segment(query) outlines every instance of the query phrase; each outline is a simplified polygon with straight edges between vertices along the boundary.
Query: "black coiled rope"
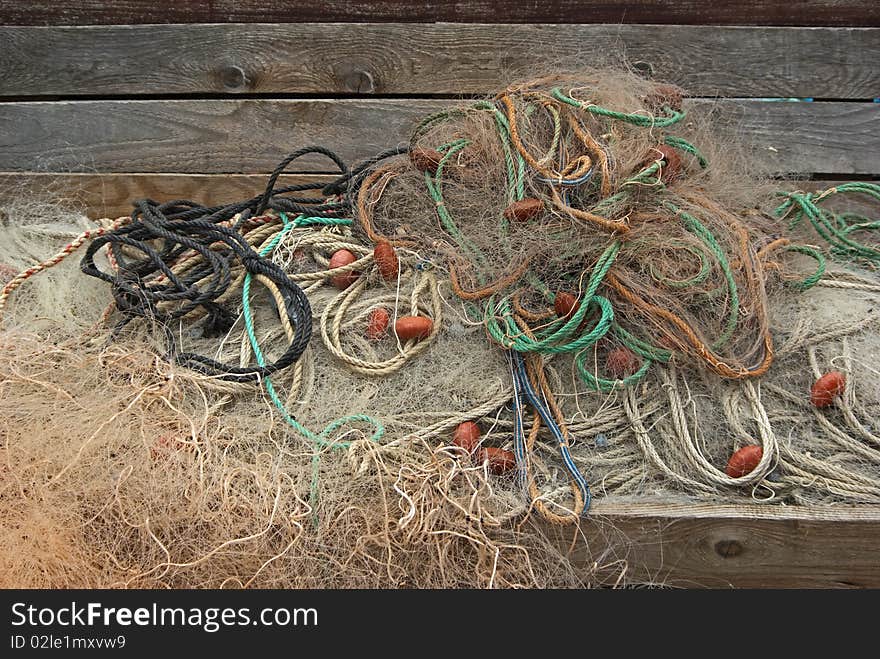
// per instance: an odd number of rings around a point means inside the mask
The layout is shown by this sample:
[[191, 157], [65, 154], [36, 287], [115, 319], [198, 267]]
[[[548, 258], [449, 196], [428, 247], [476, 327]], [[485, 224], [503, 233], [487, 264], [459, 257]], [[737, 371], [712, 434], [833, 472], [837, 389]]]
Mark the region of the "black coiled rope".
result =
[[[352, 210], [357, 190], [370, 167], [383, 159], [406, 152], [406, 148], [390, 149], [368, 159], [349, 169], [337, 154], [321, 146], [310, 146], [298, 150], [282, 160], [269, 177], [264, 193], [257, 197], [223, 206], [206, 207], [191, 201], [179, 200], [160, 203], [148, 199], [135, 201], [130, 223], [95, 239], [89, 246], [81, 262], [81, 270], [110, 284], [117, 309], [124, 316], [114, 329], [114, 336], [135, 318], [143, 318], [156, 323], [164, 330], [169, 360], [206, 374], [228, 380], [252, 380], [269, 375], [296, 362], [306, 349], [312, 334], [312, 316], [310, 303], [301, 288], [276, 264], [258, 254], [247, 242], [241, 230], [249, 220], [270, 210], [321, 217], [340, 217]], [[225, 363], [191, 352], [179, 352], [171, 323], [201, 308], [205, 311], [203, 337], [224, 336], [235, 322], [236, 314], [217, 301], [232, 285], [232, 269], [237, 261], [247, 272], [268, 278], [280, 290], [288, 320], [295, 333], [284, 353], [271, 364], [242, 367]], [[318, 154], [329, 158], [338, 169], [340, 176], [328, 185], [308, 183], [276, 188], [277, 180], [294, 161], [308, 154]], [[118, 267], [117, 272], [104, 272], [95, 264], [95, 256], [105, 245], [109, 246]], [[171, 267], [181, 256], [194, 251], [202, 261], [185, 273], [176, 274]], [[172, 302], [171, 310], [161, 311], [158, 304]], [[237, 215], [238, 219], [231, 228], [223, 225]], [[294, 194], [313, 190], [314, 196], [294, 196]]]

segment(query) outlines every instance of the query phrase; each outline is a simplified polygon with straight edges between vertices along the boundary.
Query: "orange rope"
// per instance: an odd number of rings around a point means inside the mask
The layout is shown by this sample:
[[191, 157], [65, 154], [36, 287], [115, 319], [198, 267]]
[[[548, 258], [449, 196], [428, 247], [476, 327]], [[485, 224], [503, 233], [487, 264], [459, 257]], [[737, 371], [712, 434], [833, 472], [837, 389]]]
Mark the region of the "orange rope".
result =
[[395, 176], [406, 167], [405, 161], [400, 161], [394, 164], [374, 170], [365, 178], [358, 192], [356, 205], [357, 211], [357, 219], [361, 227], [373, 243], [387, 242], [396, 247], [412, 247], [418, 244], [413, 240], [387, 237], [375, 230], [372, 224], [372, 212], [369, 208], [377, 202], [380, 195], [373, 199], [369, 198], [373, 185], [380, 179], [387, 174]]
[[613, 271], [609, 271], [606, 276], [605, 281], [624, 299], [645, 312], [650, 316], [659, 317], [675, 326], [682, 333], [701, 359], [714, 371], [724, 377], [734, 379], [743, 379], [753, 377], [758, 377], [766, 373], [773, 359], [773, 352], [772, 339], [765, 327], [762, 332], [764, 355], [762, 361], [756, 367], [732, 366], [727, 363], [706, 345], [686, 322], [672, 312], [655, 305], [645, 300], [624, 286], [617, 277]]
[[469, 291], [462, 288], [459, 281], [457, 271], [455, 265], [450, 263], [449, 270], [451, 283], [453, 290], [457, 296], [463, 299], [472, 301], [486, 298], [510, 286], [526, 272], [530, 265], [530, 260], [527, 260], [514, 270], [498, 280], [482, 288], [475, 291]]

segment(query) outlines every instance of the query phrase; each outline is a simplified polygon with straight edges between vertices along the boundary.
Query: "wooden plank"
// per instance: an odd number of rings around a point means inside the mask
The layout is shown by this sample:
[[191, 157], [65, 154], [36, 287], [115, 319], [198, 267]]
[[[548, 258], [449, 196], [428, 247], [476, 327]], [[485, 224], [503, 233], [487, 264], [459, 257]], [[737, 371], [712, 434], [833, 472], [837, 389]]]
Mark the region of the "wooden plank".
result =
[[4, 72], [0, 85], [0, 96], [11, 97], [237, 93], [260, 94], [486, 94], [538, 71], [587, 66], [617, 58], [653, 71], [654, 76], [676, 82], [695, 96], [872, 98], [880, 92], [880, 28], [783, 28], [635, 25], [527, 25], [237, 24], [233, 25], [178, 25], [55, 27], [0, 27], [0, 64]]
[[[658, 503], [611, 504], [599, 501], [596, 505], [589, 520], [580, 524], [580, 537], [571, 559], [588, 573], [597, 562], [607, 579], [617, 579], [624, 568], [624, 582], [658, 584], [683, 587], [806, 587], [843, 588], [880, 587], [880, 564], [876, 557], [876, 548], [880, 542], [880, 506], [810, 508], [789, 506], [728, 506], [695, 504], [681, 505]], [[568, 547], [575, 532], [551, 529], [550, 533], [561, 546]]]
[[[168, 173], [68, 173], [36, 172], [0, 172], [0, 200], [18, 197], [33, 197], [51, 200], [63, 200], [92, 218], [107, 217], [114, 218], [131, 213], [133, 200], [147, 198], [158, 200], [188, 199], [210, 206], [226, 204], [256, 196], [264, 191], [267, 178], [267, 174], [190, 174]], [[815, 190], [825, 189], [843, 181], [825, 180], [780, 181], [780, 188], [788, 189]], [[329, 175], [298, 175], [283, 175], [279, 180], [279, 185], [313, 182], [325, 184], [336, 177]], [[868, 204], [859, 209], [870, 215], [873, 208]]]
[[[31, 197], [49, 200], [63, 200], [92, 218], [109, 217], [114, 218], [130, 214], [133, 200], [148, 198], [160, 201], [175, 199], [189, 199], [208, 206], [222, 205], [254, 197], [264, 192], [267, 179], [267, 174], [235, 175], [222, 174], [126, 173], [66, 173], [0, 172], [0, 200], [16, 197]], [[336, 177], [327, 175], [300, 175], [279, 177], [278, 186], [307, 182], [328, 183]]]
[[186, 0], [159, 2], [148, 0], [80, 0], [75, 3], [62, 3], [55, 0], [34, 0], [24, 3], [19, 0], [0, 0], [0, 23], [18, 25], [176, 23], [277, 22], [329, 21], [342, 22], [430, 21], [532, 23], [635, 23], [789, 25], [880, 25], [875, 0], [800, 0], [796, 3], [782, 0], [729, 0], [725, 2], [707, 2], [703, 0], [592, 0], [545, 0], [541, 2], [506, 2], [502, 0], [473, 0], [469, 2], [436, 3], [429, 0], [300, 0], [294, 3], [269, 0], [216, 0], [209, 2]]
[[[411, 130], [426, 114], [457, 103], [448, 100], [231, 100], [22, 102], [0, 104], [0, 171], [105, 171], [215, 173], [247, 173], [270, 171], [288, 152], [305, 145], [319, 143], [334, 148], [349, 162], [405, 141]], [[872, 175], [880, 173], [880, 103], [798, 103], [694, 99], [686, 106], [696, 113], [714, 112], [720, 131], [738, 131], [738, 139], [754, 145], [768, 166], [779, 172]], [[298, 162], [295, 171], [330, 172], [326, 159], [313, 157]]]

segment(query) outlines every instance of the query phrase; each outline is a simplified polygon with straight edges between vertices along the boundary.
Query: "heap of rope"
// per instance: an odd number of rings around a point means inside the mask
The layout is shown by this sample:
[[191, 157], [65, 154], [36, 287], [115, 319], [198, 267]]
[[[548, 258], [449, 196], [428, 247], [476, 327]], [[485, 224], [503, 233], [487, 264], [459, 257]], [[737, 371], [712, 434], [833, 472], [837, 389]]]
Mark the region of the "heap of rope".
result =
[[[819, 283], [826, 271], [822, 249], [778, 238], [756, 250], [741, 219], [697, 193], [679, 193], [673, 182], [687, 173], [682, 154], [705, 170], [710, 164], [698, 148], [680, 136], [664, 133], [687, 117], [675, 92], [659, 94], [647, 112], [622, 112], [580, 99], [556, 86], [545, 92], [527, 87], [504, 92], [497, 99], [430, 115], [417, 127], [408, 146], [389, 149], [350, 168], [333, 152], [317, 145], [300, 149], [278, 163], [260, 196], [224, 206], [206, 207], [190, 201], [137, 201], [132, 214], [80, 235], [58, 254], [12, 278], [0, 292], [0, 313], [14, 289], [91, 241], [80, 264], [83, 272], [110, 284], [117, 320], [114, 336], [138, 318], [164, 331], [168, 360], [223, 380], [260, 382], [285, 422], [314, 447], [311, 501], [317, 507], [320, 450], [349, 448], [353, 443], [337, 436], [343, 426], [365, 424], [373, 428], [363, 438], [378, 443], [386, 432], [381, 422], [363, 413], [341, 417], [315, 433], [296, 420], [273, 380], [283, 369], [294, 368], [288, 401], [295, 398], [302, 380], [302, 360], [312, 336], [312, 293], [336, 277], [351, 275], [353, 281], [327, 301], [318, 317], [322, 342], [335, 358], [356, 374], [381, 377], [395, 372], [429, 348], [442, 329], [441, 280], [423, 261], [398, 262], [396, 276], [382, 293], [366, 298], [379, 266], [372, 247], [357, 239], [358, 232], [375, 246], [386, 244], [403, 253], [420, 245], [419, 235], [383, 235], [373, 221], [374, 209], [388, 184], [416, 164], [444, 235], [459, 249], [447, 262], [450, 289], [464, 304], [467, 313], [508, 356], [514, 417], [513, 440], [519, 484], [530, 506], [553, 523], [571, 523], [588, 512], [592, 496], [588, 481], [571, 456], [572, 433], [548, 383], [544, 364], [555, 355], [572, 354], [579, 379], [596, 392], [624, 391], [624, 407], [642, 450], [661, 471], [671, 473], [651, 445], [633, 387], [657, 364], [668, 364], [675, 353], [687, 354], [721, 377], [739, 381], [754, 410], [761, 411], [759, 392], [748, 381], [766, 374], [775, 357], [764, 293], [764, 272], [783, 269], [777, 254], [792, 251], [814, 259], [816, 271], [802, 279], [782, 278], [791, 289], [804, 291]], [[466, 232], [467, 218], [455, 217], [444, 191], [451, 165], [474, 145], [466, 135], [432, 146], [434, 155], [418, 164], [414, 153], [436, 128], [474, 113], [490, 116], [502, 155], [508, 207], [550, 212], [570, 218], [579, 233], [604, 237], [606, 246], [595, 254], [571, 254], [582, 261], [577, 297], [566, 307], [561, 293], [542, 281], [530, 257], [520, 257], [502, 274], [490, 279], [491, 258]], [[718, 300], [723, 307], [719, 336], [707, 338], [682, 315], [652, 299], [627, 270], [628, 259], [638, 260], [640, 222], [665, 221], [685, 232], [667, 246], [695, 265], [693, 275], [670, 277], [649, 261], [644, 269], [663, 291]], [[856, 240], [854, 234], [880, 229], [880, 221], [828, 210], [822, 203], [838, 194], [860, 194], [880, 202], [880, 185], [848, 182], [818, 193], [788, 192], [775, 214], [791, 218], [791, 228], [807, 219], [835, 256], [880, 262], [880, 250]], [[378, 306], [393, 306], [396, 321], [403, 288], [407, 315], [433, 320], [426, 334], [399, 341], [397, 353], [386, 359], [367, 359], [346, 344], [346, 330], [361, 325]], [[573, 506], [558, 513], [543, 495], [535, 479], [535, 445], [541, 428], [549, 430], [570, 480]], [[227, 335], [240, 316], [245, 328], [238, 365], [179, 349], [174, 324], [200, 322], [204, 337]], [[679, 399], [669, 392], [675, 427], [683, 428], [685, 455], [706, 480], [718, 485], [753, 483], [763, 473], [778, 449], [771, 432], [762, 427], [764, 458], [754, 476], [732, 480], [707, 462], [689, 437]], [[657, 142], [650, 158], [622, 177], [606, 143], [619, 124], [648, 131]], [[271, 295], [287, 345], [279, 357], [270, 361], [259, 342], [252, 302], [254, 283], [260, 284]], [[339, 174], [332, 183], [278, 186], [278, 178], [299, 158], [316, 154], [331, 160]], [[591, 353], [619, 345], [635, 360], [623, 373], [601, 374], [589, 362]], [[524, 139], [529, 113], [544, 113], [552, 127], [545, 154], [535, 154]], [[307, 249], [321, 269], [296, 271], [280, 254]], [[658, 210], [650, 218], [631, 211], [648, 189]], [[733, 358], [731, 346], [740, 330], [750, 335], [750, 348]], [[507, 248], [511, 215], [498, 208], [503, 247]], [[335, 267], [326, 255], [342, 251], [353, 254], [351, 262]], [[424, 429], [433, 437], [457, 420], [444, 419]], [[547, 307], [527, 310], [524, 300], [537, 292]], [[676, 389], [673, 369], [662, 370], [668, 392]], [[708, 215], [723, 228], [728, 245], [705, 219]], [[475, 285], [468, 287], [463, 272], [474, 273]], [[707, 488], [703, 483], [684, 478], [690, 487]], [[110, 269], [98, 265], [97, 256], [106, 256]], [[742, 322], [746, 305], [755, 320]], [[527, 431], [526, 407], [533, 411]]]

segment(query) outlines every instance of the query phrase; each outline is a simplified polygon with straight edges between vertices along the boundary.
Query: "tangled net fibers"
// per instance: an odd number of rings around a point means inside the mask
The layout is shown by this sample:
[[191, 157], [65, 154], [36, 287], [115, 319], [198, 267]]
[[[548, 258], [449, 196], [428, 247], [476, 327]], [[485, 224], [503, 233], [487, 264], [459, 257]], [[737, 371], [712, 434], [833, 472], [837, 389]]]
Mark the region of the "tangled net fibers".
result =
[[[608, 502], [637, 499], [787, 502], [805, 505], [880, 501], [877, 373], [869, 364], [878, 347], [875, 221], [834, 207], [841, 196], [880, 201], [878, 186], [854, 182], [816, 193], [786, 192], [774, 205], [766, 184], [683, 110], [682, 91], [621, 73], [549, 77], [510, 87], [493, 99], [429, 116], [415, 129], [410, 142], [350, 167], [324, 147], [303, 147], [278, 165], [261, 196], [213, 209], [188, 201], [137, 200], [131, 216], [92, 224], [45, 207], [7, 206], [1, 262], [3, 446], [3, 582], [18, 586], [264, 587], [395, 586], [576, 586], [625, 575], [625, 556], [613, 550], [597, 557], [587, 577], [565, 558], [584, 526], [575, 524], [561, 542], [536, 527], [568, 527], [589, 514], [594, 496]], [[278, 185], [282, 173], [307, 153], [324, 155], [340, 172], [330, 184]], [[846, 385], [820, 406], [810, 403], [810, 384], [831, 368], [844, 373]], [[87, 228], [47, 261], [35, 256], [72, 228]], [[64, 258], [85, 244], [80, 275]], [[752, 462], [734, 469], [731, 454], [745, 448]]]

